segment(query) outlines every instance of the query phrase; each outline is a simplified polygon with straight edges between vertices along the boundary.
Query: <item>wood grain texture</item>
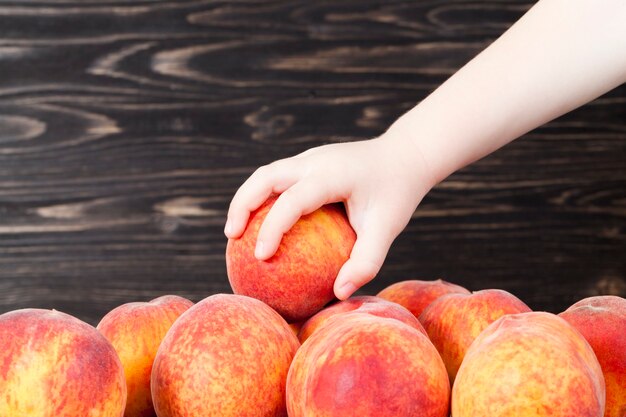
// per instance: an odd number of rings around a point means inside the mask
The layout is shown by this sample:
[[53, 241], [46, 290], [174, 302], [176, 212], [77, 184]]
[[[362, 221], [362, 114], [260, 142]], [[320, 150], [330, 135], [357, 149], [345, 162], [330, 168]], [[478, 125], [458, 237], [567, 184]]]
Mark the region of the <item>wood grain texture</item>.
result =
[[[118, 304], [174, 293], [197, 300], [213, 293], [230, 291], [225, 272], [223, 225], [228, 204], [236, 189], [256, 167], [316, 145], [374, 137], [504, 31], [531, 6], [518, 0], [486, 1], [333, 1], [93, 0], [0, 0], [0, 312], [23, 307], [57, 308], [95, 324], [103, 314]], [[472, 289], [500, 287], [517, 294], [533, 308], [560, 311], [579, 298], [596, 294], [626, 294], [626, 87], [622, 86], [588, 105], [541, 128], [449, 178], [427, 196], [404, 233], [395, 243], [379, 277], [363, 291], [371, 294], [398, 279], [443, 277]]]

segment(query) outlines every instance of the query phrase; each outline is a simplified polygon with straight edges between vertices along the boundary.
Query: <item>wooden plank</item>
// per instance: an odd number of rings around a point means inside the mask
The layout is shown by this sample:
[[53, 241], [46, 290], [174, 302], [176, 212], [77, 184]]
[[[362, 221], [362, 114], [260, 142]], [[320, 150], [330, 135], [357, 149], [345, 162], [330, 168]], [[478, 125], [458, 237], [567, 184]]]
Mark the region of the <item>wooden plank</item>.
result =
[[[175, 293], [197, 300], [216, 292], [229, 291], [224, 262], [225, 239], [222, 232], [227, 206], [236, 189], [256, 167], [321, 144], [370, 138], [381, 134], [391, 122], [425, 96], [523, 14], [530, 4], [522, 1], [368, 1], [320, 2], [286, 1], [27, 1], [0, 1], [0, 312], [23, 307], [57, 308], [94, 323], [108, 310], [121, 303]], [[397, 240], [379, 277], [363, 290], [372, 294], [397, 279], [443, 277], [474, 289], [500, 287], [514, 292], [534, 308], [558, 311], [581, 297], [596, 294], [626, 294], [626, 87], [621, 87], [592, 103], [541, 128], [449, 178], [426, 197], [403, 235]]]

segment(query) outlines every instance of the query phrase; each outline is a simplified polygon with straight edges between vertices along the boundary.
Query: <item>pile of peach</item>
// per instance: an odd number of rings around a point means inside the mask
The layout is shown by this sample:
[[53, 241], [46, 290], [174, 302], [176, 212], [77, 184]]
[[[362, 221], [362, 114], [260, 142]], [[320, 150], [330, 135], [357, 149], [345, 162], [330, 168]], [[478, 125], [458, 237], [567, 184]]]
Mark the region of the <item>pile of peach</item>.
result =
[[266, 262], [257, 261], [253, 255], [257, 230], [271, 202], [253, 214], [243, 238], [229, 241], [226, 258], [229, 279], [235, 293], [211, 295], [196, 304], [177, 296], [165, 296], [149, 302], [126, 303], [109, 312], [95, 328], [71, 316], [52, 310], [24, 309], [0, 315], [0, 417], [277, 417], [375, 417], [626, 417], [626, 299], [615, 296], [600, 296], [583, 299], [559, 315], [531, 311], [522, 301], [506, 291], [491, 289], [474, 292], [444, 281], [404, 281], [389, 286], [376, 296], [354, 296], [344, 301], [332, 302], [332, 285], [338, 270], [350, 254], [355, 237], [343, 211], [331, 205], [303, 217], [285, 236], [276, 255]]

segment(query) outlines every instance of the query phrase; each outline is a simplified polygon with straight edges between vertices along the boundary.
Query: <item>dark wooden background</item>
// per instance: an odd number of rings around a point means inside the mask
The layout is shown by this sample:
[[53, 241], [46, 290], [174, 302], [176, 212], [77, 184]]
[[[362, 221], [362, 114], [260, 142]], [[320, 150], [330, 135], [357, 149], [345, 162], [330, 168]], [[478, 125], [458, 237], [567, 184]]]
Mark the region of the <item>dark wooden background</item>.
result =
[[[118, 304], [173, 293], [198, 300], [212, 293], [230, 291], [225, 272], [223, 224], [227, 207], [236, 189], [257, 166], [326, 143], [374, 137], [492, 41], [531, 6], [527, 1], [376, 1], [38, 0], [0, 1], [0, 312], [26, 307], [57, 308], [95, 324], [104, 313]], [[394, 244], [381, 274], [364, 292], [372, 293], [399, 279], [444, 277], [474, 290], [498, 286], [516, 294], [534, 308], [558, 311], [586, 295], [626, 294], [626, 90], [625, 86], [540, 129], [449, 178], [428, 195], [405, 232]]]

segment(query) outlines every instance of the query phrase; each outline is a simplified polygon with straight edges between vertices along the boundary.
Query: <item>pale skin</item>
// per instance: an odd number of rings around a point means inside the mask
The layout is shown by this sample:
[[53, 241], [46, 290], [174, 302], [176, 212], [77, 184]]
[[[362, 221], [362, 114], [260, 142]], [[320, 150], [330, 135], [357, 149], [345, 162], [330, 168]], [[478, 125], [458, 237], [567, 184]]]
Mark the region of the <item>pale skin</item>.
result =
[[592, 100], [626, 81], [626, 0], [541, 0], [504, 34], [411, 110], [402, 116], [381, 136], [370, 140], [321, 146], [259, 168], [237, 191], [230, 205], [225, 230], [227, 238], [236, 239], [244, 232], [250, 214], [273, 193], [281, 194], [259, 230], [255, 255], [260, 260], [267, 260], [275, 253], [282, 237], [300, 217], [328, 203], [343, 202], [358, 238], [349, 259], [342, 267], [335, 281], [334, 292], [338, 299], [345, 299], [377, 275], [394, 239], [402, 232], [425, 194], [438, 183], [457, 170], [485, 156], [531, 130]]

